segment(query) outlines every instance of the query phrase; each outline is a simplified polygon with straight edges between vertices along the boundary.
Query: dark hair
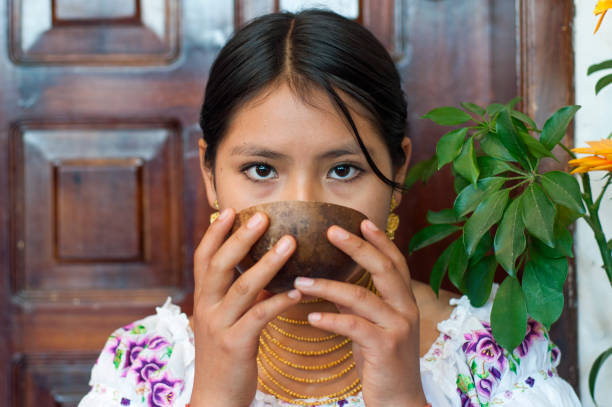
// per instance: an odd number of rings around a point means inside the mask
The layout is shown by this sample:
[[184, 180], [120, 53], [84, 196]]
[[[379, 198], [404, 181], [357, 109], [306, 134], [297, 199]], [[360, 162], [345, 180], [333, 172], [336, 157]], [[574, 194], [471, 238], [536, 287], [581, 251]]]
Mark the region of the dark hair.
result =
[[294, 14], [286, 12], [269, 14], [255, 19], [236, 32], [219, 53], [211, 68], [200, 118], [200, 123], [207, 146], [205, 161], [213, 170], [217, 148], [235, 111], [265, 88], [276, 81], [285, 80], [300, 97], [307, 98], [308, 90], [314, 85], [326, 91], [334, 103], [341, 111], [350, 125], [363, 154], [377, 176], [386, 183], [395, 188], [403, 189], [403, 185], [385, 177], [373, 161], [362, 140], [346, 105], [336, 90], [343, 91], [367, 110], [385, 141], [391, 156], [394, 171], [405, 162], [406, 158], [401, 146], [407, 126], [407, 104], [402, 89], [400, 76], [390, 55], [374, 35], [360, 24], [330, 11], [311, 9]]

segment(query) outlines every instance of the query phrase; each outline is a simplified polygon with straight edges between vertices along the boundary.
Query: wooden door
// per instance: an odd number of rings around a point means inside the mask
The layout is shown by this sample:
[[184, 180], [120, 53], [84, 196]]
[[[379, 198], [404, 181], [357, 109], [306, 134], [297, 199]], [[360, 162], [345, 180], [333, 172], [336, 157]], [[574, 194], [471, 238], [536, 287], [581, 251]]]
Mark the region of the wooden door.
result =
[[[8, 0], [0, 3], [0, 274], [0, 406], [74, 406], [88, 389], [89, 371], [108, 335], [116, 328], [150, 313], [169, 296], [189, 314], [191, 310], [193, 251], [208, 225], [208, 208], [199, 171], [197, 141], [200, 136], [198, 113], [210, 63], [233, 30], [254, 16], [281, 9], [291, 9], [313, 3], [305, 0], [87, 0]], [[392, 53], [403, 76], [409, 104], [415, 162], [431, 155], [440, 130], [417, 118], [432, 107], [467, 100], [479, 103], [506, 101], [522, 92], [526, 109], [541, 119], [571, 99], [571, 0], [495, 0], [340, 0], [324, 2], [371, 29]], [[426, 208], [450, 204], [448, 174], [406, 196], [399, 211], [403, 223], [396, 242], [405, 250], [410, 236], [423, 225]], [[561, 325], [567, 330], [555, 334], [566, 354], [564, 367], [575, 363], [575, 342], [567, 341], [576, 330], [571, 300]], [[436, 250], [409, 260], [414, 277], [426, 281]], [[559, 32], [545, 43], [553, 50], [541, 53], [545, 33]], [[575, 383], [575, 370], [565, 369], [563, 374]]]

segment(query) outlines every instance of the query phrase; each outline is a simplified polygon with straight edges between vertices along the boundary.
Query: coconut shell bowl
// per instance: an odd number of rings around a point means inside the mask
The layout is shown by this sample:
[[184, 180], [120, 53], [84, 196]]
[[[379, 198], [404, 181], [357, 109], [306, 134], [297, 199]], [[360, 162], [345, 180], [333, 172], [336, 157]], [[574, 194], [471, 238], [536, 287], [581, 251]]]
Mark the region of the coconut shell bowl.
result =
[[356, 263], [346, 254], [331, 244], [327, 237], [327, 229], [332, 225], [337, 225], [358, 236], [362, 236], [359, 225], [367, 216], [351, 208], [328, 203], [303, 201], [281, 201], [261, 204], [244, 209], [237, 214], [231, 233], [235, 232], [239, 227], [258, 211], [266, 213], [270, 220], [268, 228], [263, 235], [252, 247], [248, 254], [237, 267], [240, 273], [244, 272], [259, 260], [284, 235], [292, 235], [297, 243], [296, 250], [282, 268], [265, 288], [270, 293], [279, 293], [292, 289], [295, 278], [301, 276], [346, 281], [357, 268]]

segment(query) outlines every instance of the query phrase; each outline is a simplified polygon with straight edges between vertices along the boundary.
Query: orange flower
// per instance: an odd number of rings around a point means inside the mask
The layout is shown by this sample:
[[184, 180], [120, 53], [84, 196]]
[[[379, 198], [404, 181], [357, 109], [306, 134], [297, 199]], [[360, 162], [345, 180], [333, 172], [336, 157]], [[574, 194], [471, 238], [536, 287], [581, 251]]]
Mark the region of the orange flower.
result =
[[597, 4], [596, 5], [594, 12], [595, 15], [601, 15], [594, 31], [595, 34], [598, 30], [607, 11], [612, 8], [612, 0], [599, 0]]
[[575, 148], [571, 150], [576, 153], [587, 154], [591, 154], [591, 156], [577, 159], [570, 160], [568, 163], [572, 166], [576, 167], [571, 172], [571, 174], [578, 173], [583, 173], [591, 171], [602, 171], [606, 170], [612, 172], [612, 139], [603, 139], [600, 141], [595, 141], [587, 142], [592, 148]]

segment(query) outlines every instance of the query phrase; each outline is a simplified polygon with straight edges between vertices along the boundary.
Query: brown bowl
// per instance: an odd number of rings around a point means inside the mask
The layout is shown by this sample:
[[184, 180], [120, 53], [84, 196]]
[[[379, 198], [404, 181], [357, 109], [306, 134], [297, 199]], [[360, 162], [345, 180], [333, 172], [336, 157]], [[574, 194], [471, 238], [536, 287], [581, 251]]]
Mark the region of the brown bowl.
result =
[[264, 234], [252, 247], [249, 253], [240, 263], [237, 268], [240, 273], [244, 272], [259, 260], [283, 235], [291, 235], [296, 239], [297, 245], [296, 250], [282, 268], [264, 289], [276, 293], [290, 290], [296, 277], [301, 276], [332, 279], [339, 281], [346, 281], [357, 267], [356, 263], [346, 254], [331, 244], [327, 237], [327, 229], [334, 224], [342, 227], [355, 235], [361, 236], [360, 224], [367, 216], [351, 208], [328, 203], [303, 201], [281, 201], [257, 205], [244, 209], [237, 214], [231, 233], [235, 231], [254, 214], [259, 211], [267, 214], [270, 220], [269, 226]]

